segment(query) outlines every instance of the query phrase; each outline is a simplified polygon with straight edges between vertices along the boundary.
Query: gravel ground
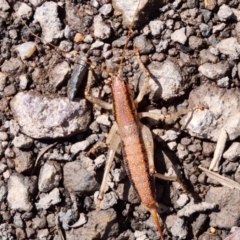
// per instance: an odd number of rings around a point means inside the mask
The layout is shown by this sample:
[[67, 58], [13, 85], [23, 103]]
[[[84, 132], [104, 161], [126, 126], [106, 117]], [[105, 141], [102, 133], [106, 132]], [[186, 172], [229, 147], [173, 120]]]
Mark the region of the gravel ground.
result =
[[[180, 184], [156, 180], [156, 199], [159, 204], [159, 213], [163, 222], [166, 239], [199, 239], [204, 240], [239, 239], [240, 213], [240, 191], [223, 186], [200, 170], [198, 166], [209, 168], [216, 146], [223, 130], [227, 133], [227, 143], [218, 169], [218, 173], [240, 183], [239, 149], [240, 121], [240, 62], [240, 4], [238, 0], [201, 0], [149, 1], [126, 1], [93, 0], [89, 1], [60, 1], [28, 0], [22, 1], [0, 0], [0, 153], [0, 239], [86, 239], [138, 239], [159, 239], [155, 226], [147, 210], [140, 205], [140, 201], [128, 178], [122, 162], [121, 148], [117, 153], [107, 184], [106, 192], [100, 211], [96, 211], [95, 204], [103, 173], [108, 148], [102, 146], [92, 151], [96, 143], [104, 142], [114, 120], [113, 113], [88, 102], [84, 97], [88, 68], [84, 59], [99, 67], [93, 71], [94, 83], [91, 92], [92, 96], [111, 102], [111, 90], [107, 81], [109, 76], [108, 72], [117, 73], [123, 49], [135, 10], [138, 6], [132, 36], [127, 46], [123, 70], [123, 75], [136, 96], [144, 79], [144, 71], [140, 68], [133, 46], [137, 47], [144, 65], [149, 69], [151, 76], [148, 92], [139, 106], [139, 111], [150, 111], [166, 114], [183, 111], [199, 104], [206, 106], [204, 110], [197, 110], [182, 117], [160, 122], [150, 119], [142, 120], [153, 132], [155, 161], [158, 172], [170, 175], [180, 174], [190, 192], [184, 191]], [[62, 51], [48, 44], [54, 44], [66, 52]], [[233, 231], [233, 237], [226, 238]]]

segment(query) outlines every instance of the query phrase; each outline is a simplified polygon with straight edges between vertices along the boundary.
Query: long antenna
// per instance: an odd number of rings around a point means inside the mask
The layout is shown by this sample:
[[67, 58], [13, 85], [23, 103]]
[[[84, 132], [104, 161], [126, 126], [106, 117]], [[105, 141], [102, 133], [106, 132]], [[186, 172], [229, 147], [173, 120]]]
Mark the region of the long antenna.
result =
[[[21, 19], [21, 20], [26, 28], [28, 29], [31, 34], [32, 35], [38, 39], [42, 42], [44, 42], [48, 45], [54, 48], [56, 48], [56, 49], [64, 54], [70, 54], [70, 55], [72, 54], [62, 49], [56, 45], [55, 45], [52, 43], [44, 41], [43, 39], [34, 33], [32, 31], [22, 18]], [[102, 68], [85, 59], [81, 58], [77, 56], [76, 57], [77, 59], [82, 61], [87, 64], [91, 67], [106, 73], [110, 75], [111, 76], [115, 75], [113, 74], [104, 68]]]
[[135, 21], [134, 20], [136, 16], [139, 9], [140, 3], [141, 0], [139, 0], [138, 3], [137, 7], [133, 16], [133, 19], [131, 24], [129, 28], [127, 39], [123, 49], [121, 60], [119, 66], [118, 72], [118, 76], [121, 76], [122, 68], [123, 61], [125, 56], [127, 46], [130, 39], [132, 33], [132, 29]]

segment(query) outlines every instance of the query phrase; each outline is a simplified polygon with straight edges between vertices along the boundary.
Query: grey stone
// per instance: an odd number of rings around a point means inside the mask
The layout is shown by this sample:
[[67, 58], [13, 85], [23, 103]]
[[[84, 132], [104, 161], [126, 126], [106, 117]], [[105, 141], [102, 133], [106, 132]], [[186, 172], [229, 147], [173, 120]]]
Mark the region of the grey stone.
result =
[[182, 28], [181, 28], [177, 30], [174, 31], [171, 35], [171, 39], [172, 41], [180, 43], [184, 45], [186, 43], [187, 39], [186, 32], [186, 28], [184, 27]]
[[211, 33], [212, 29], [209, 25], [203, 23], [202, 22], [199, 26], [201, 33], [203, 37], [209, 37]]
[[240, 155], [240, 144], [237, 142], [233, 142], [231, 146], [229, 147], [227, 151], [224, 152], [223, 157], [229, 161], [233, 161], [237, 160], [237, 159]]
[[23, 71], [24, 67], [23, 62], [18, 58], [10, 58], [9, 60], [5, 60], [1, 67], [2, 72], [7, 74], [8, 75], [20, 73]]
[[38, 187], [39, 191], [44, 192], [48, 192], [52, 190], [54, 188], [58, 187], [59, 183], [62, 178], [62, 175], [61, 168], [60, 164], [55, 161], [48, 160], [41, 168], [38, 181]]
[[233, 8], [231, 8], [231, 9], [233, 13], [233, 19], [237, 20], [239, 23], [240, 19], [240, 10]]
[[39, 202], [35, 203], [37, 209], [48, 209], [48, 208], [61, 202], [60, 192], [58, 188], [54, 188], [49, 194], [42, 194], [41, 193]]
[[164, 51], [168, 48], [169, 40], [165, 39], [167, 40], [161, 40], [157, 46], [156, 47], [156, 52], [160, 52], [159, 53]]
[[188, 196], [186, 195], [188, 194], [181, 194], [176, 202], [176, 203], [179, 209], [180, 208], [181, 208], [186, 205], [189, 200]]
[[196, 8], [192, 9], [188, 9], [184, 11], [181, 12], [180, 17], [181, 15], [181, 20], [188, 25], [193, 26], [197, 26], [202, 23], [202, 15], [200, 11]]
[[101, 115], [96, 118], [96, 122], [99, 124], [101, 124], [107, 126], [111, 126], [111, 122], [109, 120], [108, 115], [104, 114], [102, 115]]
[[60, 87], [64, 82], [70, 71], [71, 70], [68, 63], [66, 61], [62, 61], [64, 62], [59, 63], [52, 69], [51, 74], [51, 81], [50, 81], [52, 85], [56, 88]]
[[63, 34], [62, 27], [60, 20], [58, 17], [58, 4], [52, 1], [51, 2], [47, 2], [43, 3], [39, 8], [38, 6], [35, 12], [34, 19], [40, 23], [42, 29], [43, 35], [44, 40], [47, 42], [52, 42], [55, 40], [62, 38]]
[[0, 3], [0, 10], [5, 12], [6, 10], [7, 12], [10, 8], [10, 7], [7, 1], [6, 0], [2, 0]]
[[29, 1], [32, 5], [36, 7], [37, 6], [38, 6], [44, 2], [46, 0], [29, 0]]
[[75, 162], [70, 162], [65, 164], [63, 170], [63, 181], [64, 187], [68, 189], [68, 191], [73, 191], [78, 192], [82, 194], [87, 193], [91, 193], [97, 190], [98, 188], [98, 184], [95, 179], [94, 177], [94, 173], [86, 170], [83, 166], [82, 166], [80, 161], [73, 161]]
[[98, 15], [94, 17], [94, 36], [102, 40], [105, 40], [109, 38], [111, 34], [111, 28], [106, 24], [104, 22], [101, 16], [99, 15]]
[[27, 149], [31, 147], [33, 143], [33, 139], [22, 134], [17, 135], [19, 136], [15, 136], [12, 142], [15, 147], [18, 148]]
[[188, 229], [186, 225], [185, 224], [184, 220], [180, 218], [177, 218], [174, 224], [171, 228], [170, 230], [173, 236], [175, 236], [179, 238], [180, 239], [186, 239], [186, 238], [188, 234]]
[[147, 54], [151, 53], [154, 49], [154, 46], [150, 40], [145, 37], [147, 36], [141, 35], [137, 37], [134, 40], [134, 45], [138, 50], [140, 54]]
[[224, 29], [226, 25], [225, 23], [220, 23], [222, 24], [219, 24], [215, 26], [213, 26], [213, 31], [212, 32], [214, 33], [222, 31]]
[[229, 69], [229, 65], [227, 63], [223, 62], [220, 62], [215, 64], [213, 63], [205, 63], [201, 65], [198, 69], [201, 74], [210, 79], [218, 79], [225, 76], [225, 75]]
[[196, 219], [194, 223], [193, 221], [192, 227], [193, 225], [194, 232], [197, 234], [195, 235], [199, 235], [200, 232], [202, 232], [202, 230], [208, 220], [208, 218], [207, 214], [199, 214]]
[[240, 193], [239, 195], [239, 190], [235, 189], [231, 189], [227, 187], [210, 187], [210, 188], [206, 195], [206, 201], [218, 204], [220, 211], [211, 213], [210, 218], [210, 223], [213, 227], [229, 229], [233, 226], [237, 226], [240, 220], [239, 203]]
[[87, 215], [88, 221], [85, 225], [80, 228], [75, 228], [70, 231], [66, 231], [66, 239], [98, 239], [96, 238], [104, 239], [107, 235], [107, 238], [112, 238], [116, 237], [119, 233], [119, 223], [117, 223], [116, 219], [117, 215], [115, 211], [116, 210], [110, 209], [98, 211], [92, 211]]
[[167, 60], [162, 63], [156, 62], [152, 62], [149, 66], [148, 64], [148, 68], [151, 74], [151, 77], [149, 87], [151, 90], [151, 96], [149, 97], [152, 97], [157, 100], [162, 99], [166, 100], [179, 96], [183, 94], [183, 84], [184, 80], [182, 76], [181, 72], [179, 68], [176, 64], [169, 60]]
[[233, 59], [234, 60], [239, 59], [240, 51], [240, 45], [237, 40], [236, 38], [232, 37], [221, 40], [216, 46], [216, 48], [223, 54], [227, 55]]
[[69, 230], [70, 226], [69, 224], [73, 222], [77, 221], [78, 214], [78, 210], [73, 206], [73, 208], [71, 209], [66, 210], [68, 211], [63, 211], [61, 210], [58, 215], [57, 218], [58, 218], [58, 222], [59, 220], [58, 225], [60, 221], [62, 228], [65, 230]]
[[203, 16], [204, 22], [207, 23], [208, 23], [211, 18], [212, 12], [206, 9], [202, 9], [200, 10]]
[[163, 136], [160, 137], [166, 142], [173, 141], [177, 139], [181, 132], [179, 130], [173, 129], [169, 129], [171, 130], [167, 130]]
[[24, 227], [24, 223], [21, 217], [21, 214], [17, 212], [16, 212], [13, 219], [14, 224], [18, 227], [23, 228]]
[[83, 141], [78, 142], [72, 145], [70, 151], [72, 154], [76, 154], [81, 151], [84, 151], [90, 144], [91, 143], [87, 140], [83, 140]]
[[217, 204], [216, 203], [202, 202], [197, 204], [196, 205], [192, 199], [191, 202], [189, 204], [185, 205], [185, 207], [178, 211], [177, 215], [180, 217], [189, 217], [195, 213], [200, 212], [204, 212], [206, 211], [215, 209], [217, 206]]
[[8, 97], [11, 96], [15, 95], [17, 92], [17, 90], [14, 84], [11, 84], [7, 86], [4, 88], [4, 95]]
[[49, 236], [49, 230], [47, 229], [40, 229], [39, 231], [38, 229], [37, 238], [37, 239], [42, 240], [44, 240], [48, 238]]
[[23, 74], [19, 76], [19, 87], [23, 90], [25, 90], [27, 87], [29, 83], [29, 80], [26, 74]]
[[22, 132], [27, 135], [33, 138], [53, 138], [64, 137], [72, 135], [82, 131], [86, 130], [90, 120], [90, 112], [87, 107], [87, 103], [85, 99], [83, 99], [78, 102], [72, 102], [65, 98], [47, 97], [39, 94], [39, 93], [31, 91], [32, 92], [21, 92], [16, 95], [13, 99], [10, 104], [14, 117], [17, 121], [20, 126]]
[[230, 81], [229, 77], [223, 77], [225, 78], [221, 78], [217, 80], [217, 85], [220, 87], [227, 88], [229, 85], [229, 79]]
[[[217, 142], [221, 129], [224, 129], [228, 135], [228, 139], [232, 140], [240, 135], [239, 126], [240, 128], [240, 122], [239, 118], [240, 114], [239, 109], [240, 96], [239, 92], [233, 89], [229, 89], [221, 88], [213, 84], [205, 83], [191, 92], [189, 100], [191, 106], [198, 106], [200, 103], [207, 107], [206, 109], [202, 110], [198, 110], [193, 113], [187, 115], [181, 119], [181, 123], [184, 127], [187, 122], [188, 123], [186, 128], [190, 134], [190, 135], [199, 137], [200, 138], [206, 138], [212, 141]], [[186, 120], [191, 116], [190, 121]], [[224, 100], [228, 98], [228, 101]]]
[[177, 155], [180, 159], [184, 159], [189, 153], [186, 147], [181, 144], [178, 144], [177, 147]]
[[8, 190], [4, 182], [1, 181], [0, 186], [0, 201], [5, 201], [7, 197], [8, 191]]
[[9, 206], [12, 210], [23, 211], [31, 211], [33, 205], [31, 201], [32, 197], [32, 195], [34, 192], [36, 188], [36, 179], [35, 177], [29, 178], [31, 177], [25, 177], [19, 173], [15, 173], [10, 176], [10, 177], [8, 181], [8, 194], [7, 199]]
[[[101, 203], [100, 208], [101, 210], [105, 210], [110, 208], [117, 204], [118, 198], [116, 193], [112, 191], [108, 193], [106, 193], [105, 192], [104, 197]], [[97, 199], [99, 192], [96, 192], [94, 195], [95, 202], [97, 202]]]
[[32, 224], [34, 229], [38, 229], [45, 228], [47, 223], [45, 216], [38, 216], [32, 219]]
[[[121, 13], [123, 17], [123, 24], [129, 27], [132, 23], [134, 21], [134, 17], [138, 16], [139, 12], [141, 12], [147, 4], [149, 1], [150, 0], [146, 0], [140, 1], [140, 5], [138, 1], [130, 0], [127, 1], [123, 0], [113, 0], [112, 3], [114, 10]], [[136, 12], [137, 10], [137, 14]]]
[[113, 9], [111, 4], [110, 3], [108, 4], [104, 4], [100, 7], [98, 11], [104, 15], [105, 16], [109, 15], [112, 11]]
[[150, 21], [149, 25], [151, 32], [151, 33], [155, 38], [155, 36], [159, 36], [164, 28], [164, 22], [160, 20], [153, 20], [155, 21]]
[[23, 173], [30, 172], [30, 170], [32, 170], [33, 165], [34, 167], [35, 160], [33, 156], [32, 152], [28, 151], [21, 151], [20, 149], [16, 148], [14, 148], [15, 155], [16, 155], [14, 159], [15, 168], [18, 173]]
[[1, 174], [7, 169], [7, 165], [1, 162], [0, 163], [0, 172]]
[[220, 21], [225, 21], [229, 19], [233, 16], [233, 13], [231, 9], [228, 5], [224, 4], [219, 8], [219, 10], [217, 14]]
[[1, 141], [5, 141], [8, 140], [8, 136], [7, 132], [2, 132], [1, 130], [0, 135], [0, 139]]
[[70, 41], [64, 40], [60, 42], [59, 47], [61, 49], [66, 52], [70, 52], [73, 46], [73, 43]]
[[189, 45], [192, 49], [197, 50], [195, 49], [199, 49], [203, 46], [204, 42], [203, 39], [200, 38], [195, 36], [190, 36], [189, 39]]
[[101, 48], [104, 44], [105, 43], [99, 40], [97, 40], [91, 45], [91, 49], [96, 49]]
[[17, 11], [16, 10], [16, 15], [18, 18], [22, 18], [22, 19], [26, 18], [29, 19], [32, 15], [32, 8], [25, 3], [23, 2], [21, 2], [21, 3]]

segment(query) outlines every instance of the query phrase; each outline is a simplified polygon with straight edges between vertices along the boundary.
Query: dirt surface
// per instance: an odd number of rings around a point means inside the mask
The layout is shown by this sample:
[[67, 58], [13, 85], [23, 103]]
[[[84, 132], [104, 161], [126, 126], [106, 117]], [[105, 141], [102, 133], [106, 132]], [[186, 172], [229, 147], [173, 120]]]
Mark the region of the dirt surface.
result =
[[[205, 109], [192, 112], [182, 118], [174, 117], [163, 122], [150, 119], [141, 120], [151, 129], [154, 139], [155, 164], [158, 172], [169, 175], [179, 175], [187, 188], [188, 192], [177, 182], [156, 181], [156, 200], [159, 204], [158, 212], [162, 220], [166, 239], [191, 239], [212, 240], [225, 239], [234, 229], [236, 238], [240, 223], [239, 190], [223, 187], [200, 170], [198, 166], [209, 167], [222, 128], [228, 133], [228, 140], [218, 173], [240, 183], [239, 151], [240, 71], [240, 4], [238, 0], [209, 0], [204, 2], [200, 0], [150, 1], [110, 1], [106, 0], [76, 1], [57, 1], [31, 0], [21, 1], [1, 0], [0, 5], [0, 210], [0, 239], [89, 239], [139, 239], [159, 239], [156, 227], [147, 210], [141, 206], [140, 201], [127, 176], [122, 159], [122, 150], [118, 149], [107, 183], [106, 192], [100, 211], [96, 211], [96, 201], [103, 174], [107, 151], [104, 143], [114, 120], [113, 113], [87, 101], [84, 96], [89, 66], [93, 69], [94, 79], [90, 94], [111, 104], [112, 98], [109, 83], [109, 73], [117, 75], [124, 47], [129, 30], [129, 26], [133, 25], [131, 37], [125, 51], [122, 74], [136, 97], [146, 76], [139, 63], [134, 46], [138, 49], [141, 61], [151, 74], [148, 92], [139, 106], [139, 112], [148, 111], [165, 114], [180, 112], [200, 104], [204, 105]], [[99, 148], [92, 149], [98, 143]]]

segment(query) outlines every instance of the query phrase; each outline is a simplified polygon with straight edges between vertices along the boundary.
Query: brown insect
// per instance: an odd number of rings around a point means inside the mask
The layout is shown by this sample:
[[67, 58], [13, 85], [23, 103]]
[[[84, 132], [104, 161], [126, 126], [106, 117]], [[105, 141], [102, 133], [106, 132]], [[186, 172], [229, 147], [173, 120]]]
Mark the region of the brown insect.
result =
[[[139, 64], [145, 73], [145, 79], [141, 89], [136, 99], [133, 99], [133, 94], [127, 83], [122, 79], [122, 66], [125, 50], [131, 34], [129, 33], [128, 39], [125, 45], [122, 56], [117, 75], [107, 72], [111, 77], [112, 100], [113, 104], [105, 102], [90, 95], [90, 87], [92, 83], [92, 71], [90, 70], [87, 84], [85, 90], [85, 95], [86, 99], [93, 103], [98, 105], [105, 109], [113, 111], [115, 120], [107, 139], [107, 144], [109, 148], [106, 162], [104, 175], [98, 197], [97, 209], [99, 208], [104, 196], [104, 192], [108, 174], [109, 174], [115, 153], [121, 142], [124, 155], [124, 162], [128, 175], [140, 198], [142, 205], [148, 208], [155, 223], [162, 240], [164, 240], [163, 232], [158, 218], [157, 209], [158, 205], [155, 199], [154, 177], [164, 178], [161, 175], [156, 173], [154, 162], [153, 138], [150, 129], [141, 123], [140, 119], [144, 117], [149, 117], [159, 121], [171, 117], [170, 115], [163, 115], [147, 112], [138, 113], [137, 111], [138, 105], [142, 100], [147, 91], [150, 75], [148, 70], [144, 66], [140, 59], [137, 49], [135, 49]], [[197, 106], [196, 108], [179, 113], [178, 115], [184, 114], [190, 111], [203, 108], [202, 106]], [[173, 180], [173, 178], [168, 178], [164, 176], [165, 180]]]
[[[145, 79], [141, 89], [136, 99], [133, 98], [133, 94], [128, 85], [122, 78], [122, 66], [126, 48], [131, 35], [130, 33], [133, 25], [129, 29], [128, 38], [124, 47], [117, 75], [115, 75], [92, 64], [82, 59], [82, 61], [98, 69], [105, 71], [111, 76], [112, 104], [103, 101], [92, 96], [91, 96], [90, 92], [93, 76], [92, 71], [90, 68], [87, 84], [85, 90], [85, 96], [87, 100], [108, 110], [113, 110], [115, 119], [115, 121], [111, 129], [107, 139], [108, 151], [104, 174], [98, 197], [97, 208], [100, 208], [101, 201], [103, 200], [105, 187], [108, 175], [111, 168], [115, 153], [120, 144], [122, 144], [124, 155], [124, 162], [128, 175], [140, 198], [142, 205], [146, 207], [149, 210], [159, 232], [161, 239], [164, 240], [164, 235], [159, 220], [157, 209], [158, 205], [155, 199], [154, 177], [161, 177], [156, 172], [154, 164], [154, 147], [152, 134], [149, 128], [140, 122], [140, 118], [149, 117], [158, 120], [163, 120], [170, 117], [169, 115], [164, 115], [148, 112], [137, 113], [138, 105], [142, 100], [147, 91], [150, 75], [148, 70], [144, 66], [140, 59], [137, 49], [135, 49], [139, 64], [145, 75]], [[182, 112], [178, 116], [203, 107], [197, 106], [196, 108]], [[172, 177], [167, 180], [173, 180]], [[134, 15], [135, 16], [138, 10], [138, 8]], [[37, 37], [34, 33], [33, 35]]]

